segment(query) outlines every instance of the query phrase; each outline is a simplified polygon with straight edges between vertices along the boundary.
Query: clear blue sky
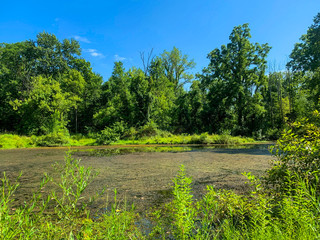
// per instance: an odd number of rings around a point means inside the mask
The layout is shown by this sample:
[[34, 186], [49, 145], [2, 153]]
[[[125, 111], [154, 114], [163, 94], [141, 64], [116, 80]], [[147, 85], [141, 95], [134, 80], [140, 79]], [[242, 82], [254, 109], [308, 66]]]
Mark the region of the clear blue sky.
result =
[[134, 66], [141, 67], [139, 52], [143, 51], [147, 52], [154, 47], [154, 53], [159, 54], [165, 50], [170, 50], [175, 46], [195, 61], [197, 65], [193, 72], [200, 72], [208, 63], [207, 54], [214, 49], [229, 42], [228, 38], [234, 26], [249, 22], [253, 42], [268, 43], [272, 48], [268, 58], [270, 62], [276, 62], [282, 69], [294, 45], [312, 23], [314, 17], [320, 10], [320, 0], [306, 0], [302, 1], [294, 0], [194, 0], [106, 0], [102, 1], [94, 0], [88, 1], [74, 0], [37, 1], [33, 0], [25, 1], [15, 0], [17, 1], [2, 1], [0, 5], [0, 42], [11, 43], [36, 38], [37, 33], [44, 31], [55, 34], [60, 40], [67, 38], [75, 38], [80, 42], [82, 50], [82, 57], [91, 62], [95, 72], [100, 73], [106, 80], [111, 76], [114, 60], [122, 60], [127, 68]]

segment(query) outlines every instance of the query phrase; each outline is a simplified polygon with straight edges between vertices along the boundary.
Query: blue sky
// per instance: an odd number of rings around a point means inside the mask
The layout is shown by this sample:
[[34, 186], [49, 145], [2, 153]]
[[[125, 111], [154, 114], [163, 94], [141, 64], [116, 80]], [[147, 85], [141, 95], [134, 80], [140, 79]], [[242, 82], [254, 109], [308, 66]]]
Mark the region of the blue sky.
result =
[[156, 56], [165, 50], [170, 50], [175, 46], [195, 61], [197, 65], [193, 72], [200, 72], [208, 63], [206, 56], [211, 51], [229, 42], [228, 38], [234, 26], [249, 22], [253, 42], [268, 43], [272, 48], [268, 58], [269, 62], [276, 63], [279, 69], [283, 68], [295, 43], [299, 41], [300, 36], [306, 32], [308, 27], [312, 24], [314, 16], [320, 11], [320, 0], [270, 0], [266, 1], [262, 0], [199, 0], [195, 1], [187, 0], [149, 0], [108, 0], [102, 1], [94, 0], [88, 1], [76, 0], [37, 1], [33, 0], [25, 1], [15, 0], [17, 1], [3, 1], [0, 5], [0, 42], [12, 43], [36, 38], [37, 33], [44, 31], [55, 34], [60, 40], [67, 38], [75, 38], [80, 42], [82, 50], [82, 57], [91, 62], [94, 71], [101, 74], [105, 81], [111, 76], [114, 60], [122, 60], [127, 68], [134, 66], [141, 67], [141, 62], [139, 52], [145, 51], [146, 53], [153, 48]]

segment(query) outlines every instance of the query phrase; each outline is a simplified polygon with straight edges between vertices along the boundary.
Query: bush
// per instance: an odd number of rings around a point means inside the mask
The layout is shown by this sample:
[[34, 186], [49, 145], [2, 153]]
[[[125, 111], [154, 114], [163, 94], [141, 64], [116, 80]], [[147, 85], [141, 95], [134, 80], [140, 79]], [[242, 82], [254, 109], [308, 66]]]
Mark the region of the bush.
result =
[[35, 143], [34, 143], [33, 139], [29, 137], [16, 135], [10, 134], [1, 134], [0, 137], [0, 148], [8, 149], [9, 148], [20, 148], [33, 147]]
[[123, 135], [123, 137], [124, 139], [135, 140], [137, 135], [137, 130], [133, 127], [131, 127], [125, 131]]
[[[272, 169], [269, 170], [266, 179], [267, 183], [271, 184], [279, 190], [284, 191], [288, 188], [288, 184], [297, 177], [306, 178], [314, 185], [316, 184], [317, 175], [320, 168], [320, 128], [314, 123], [307, 119], [302, 119], [301, 121], [291, 124], [289, 129], [285, 130], [272, 151], [272, 152], [276, 158], [272, 164]], [[317, 111], [313, 113], [315, 117], [320, 118], [319, 114]]]
[[70, 144], [70, 137], [68, 132], [66, 131], [68, 130], [61, 130], [56, 132], [55, 132], [45, 135], [37, 137], [34, 140], [36, 145], [39, 146], [47, 146], [52, 147], [65, 145]]
[[266, 139], [271, 140], [278, 140], [280, 138], [281, 134], [281, 130], [276, 128], [274, 129], [268, 129], [266, 132]]
[[123, 122], [117, 122], [113, 124], [112, 127], [107, 127], [103, 130], [102, 130], [98, 136], [96, 141], [98, 144], [107, 145], [113, 142], [115, 142], [119, 140], [123, 135], [125, 131], [125, 126]]
[[149, 122], [145, 125], [141, 127], [139, 128], [141, 129], [139, 129], [137, 134], [138, 138], [149, 137], [156, 136], [158, 133], [157, 125], [155, 123], [151, 121], [152, 122]]

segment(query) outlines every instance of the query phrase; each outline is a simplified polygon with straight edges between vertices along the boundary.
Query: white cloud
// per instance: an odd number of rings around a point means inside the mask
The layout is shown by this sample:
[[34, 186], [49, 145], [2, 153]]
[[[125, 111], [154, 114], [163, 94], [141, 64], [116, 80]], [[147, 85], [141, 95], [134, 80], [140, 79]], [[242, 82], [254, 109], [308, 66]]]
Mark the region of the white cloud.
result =
[[90, 54], [91, 56], [96, 57], [103, 57], [105, 56], [101, 53], [100, 53], [95, 49], [84, 49], [84, 52], [86, 52]]
[[115, 56], [114, 54], [114, 60], [117, 61], [124, 61], [127, 59], [124, 57], [120, 57], [120, 56], [116, 54]]
[[74, 37], [77, 41], [87, 43], [92, 43], [85, 37], [83, 37], [76, 35]]

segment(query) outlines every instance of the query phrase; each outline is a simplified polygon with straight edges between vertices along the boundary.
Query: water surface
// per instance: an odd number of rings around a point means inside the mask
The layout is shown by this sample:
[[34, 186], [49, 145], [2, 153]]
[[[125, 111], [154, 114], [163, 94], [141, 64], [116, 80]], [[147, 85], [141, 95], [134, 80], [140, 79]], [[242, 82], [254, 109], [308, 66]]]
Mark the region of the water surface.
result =
[[[137, 208], [142, 211], [152, 206], [161, 204], [170, 200], [172, 180], [176, 175], [181, 164], [185, 165], [186, 172], [193, 180], [193, 189], [195, 198], [200, 198], [205, 192], [207, 185], [213, 185], [218, 188], [232, 189], [240, 193], [246, 193], [247, 187], [244, 183], [246, 179], [241, 173], [250, 172], [260, 176], [269, 166], [269, 162], [272, 158], [268, 150], [269, 144], [245, 144], [247, 145], [229, 146], [222, 145], [208, 146], [201, 145], [175, 146], [124, 146], [118, 147], [112, 146], [71, 148], [72, 156], [81, 159], [81, 164], [87, 167], [91, 167], [100, 173], [91, 184], [84, 195], [89, 196], [106, 187], [105, 195], [98, 200], [95, 206], [97, 209], [106, 205], [107, 200], [111, 204], [114, 194], [115, 187], [118, 193], [118, 199], [122, 200], [126, 199], [128, 204], [134, 203]], [[65, 153], [69, 148], [37, 148], [33, 149], [22, 149], [0, 150], [0, 175], [4, 172], [13, 180], [22, 170], [21, 185], [16, 194], [17, 203], [22, 203], [31, 196], [32, 191], [37, 189], [44, 172], [53, 174], [52, 164], [56, 162], [63, 162]], [[52, 189], [43, 189], [44, 193], [49, 191]]]

